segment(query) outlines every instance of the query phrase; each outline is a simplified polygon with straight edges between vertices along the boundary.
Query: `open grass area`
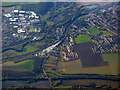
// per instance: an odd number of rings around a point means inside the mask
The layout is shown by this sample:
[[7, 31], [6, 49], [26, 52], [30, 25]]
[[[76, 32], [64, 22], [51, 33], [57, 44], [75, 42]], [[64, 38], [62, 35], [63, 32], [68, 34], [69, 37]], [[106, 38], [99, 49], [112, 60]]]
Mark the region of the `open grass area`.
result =
[[34, 42], [36, 43], [29, 44], [25, 46], [23, 51], [21, 52], [17, 52], [14, 50], [10, 50], [3, 52], [3, 58], [13, 57], [19, 55], [23, 55], [24, 54], [33, 52], [41, 48], [40, 47], [40, 46], [44, 46], [45, 43], [43, 42], [39, 43], [41, 42]]
[[110, 15], [110, 16], [112, 19], [116, 17], [114, 15]]
[[40, 74], [35, 78], [44, 78], [46, 76], [42, 73]]
[[13, 50], [9, 50], [3, 53], [3, 58], [13, 57], [19, 55], [21, 55], [32, 52], [37, 50], [37, 48], [33, 46], [29, 45], [28, 45], [24, 48], [26, 49], [22, 52], [17, 52]]
[[14, 65], [24, 68], [29, 70], [33, 70], [33, 64], [34, 60], [24, 60], [26, 61], [17, 62], [19, 63], [14, 63]]
[[35, 30], [31, 24], [31, 27], [28, 32], [35, 32]]
[[15, 63], [12, 61], [10, 61], [3, 63], [3, 66], [13, 66], [23, 68], [29, 70], [33, 70], [33, 64], [34, 60], [27, 60], [23, 61], [20, 62], [16, 63]]
[[117, 54], [102, 54], [102, 56], [105, 62], [106, 60], [109, 64], [110, 69], [113, 74], [118, 74], [118, 68], [119, 70], [118, 65], [118, 57], [120, 57], [120, 53], [119, 55]]
[[29, 45], [26, 47], [26, 53], [32, 52], [36, 50], [37, 50], [37, 48], [33, 46]]
[[77, 8], [79, 8], [83, 5], [79, 5], [78, 3]]
[[50, 57], [46, 60], [46, 64], [49, 64], [56, 65], [57, 62], [57, 58], [51, 57]]
[[97, 28], [90, 28], [89, 31], [93, 34], [99, 34], [100, 32], [101, 31]]
[[85, 34], [81, 34], [83, 35], [79, 35], [74, 39], [75, 43], [80, 43], [91, 42], [91, 40], [90, 36], [89, 36]]
[[21, 6], [19, 5], [17, 5], [15, 9], [20, 10], [21, 10]]
[[67, 74], [102, 74], [113, 75], [117, 75], [118, 73], [119, 70], [120, 72], [120, 68], [118, 66], [118, 58], [120, 55], [120, 53], [118, 57], [118, 54], [102, 54], [102, 56], [103, 60], [108, 62], [109, 65], [102, 66], [92, 67], [86, 67], [84, 68], [82, 64], [80, 59], [75, 60], [73, 61], [65, 62], [59, 61], [57, 65], [59, 69], [59, 72]]
[[44, 14], [46, 15], [42, 16], [41, 20], [44, 21], [49, 17], [49, 14]]
[[14, 65], [14, 62], [13, 61], [9, 61], [2, 64], [4, 66], [9, 66]]
[[8, 12], [9, 12], [15, 9], [17, 7], [14, 6], [12, 7], [7, 7], [3, 8], [3, 9], [5, 13]]
[[114, 35], [112, 33], [107, 31], [103, 31], [103, 35], [107, 36], [108, 37]]
[[51, 26], [55, 23], [49, 21], [45, 22], [47, 23], [47, 26]]
[[93, 5], [89, 6], [84, 6], [87, 8], [91, 9], [92, 8], [96, 8], [98, 6], [96, 5]]
[[14, 52], [18, 55], [20, 55], [32, 52], [37, 50], [37, 48], [31, 45], [28, 45], [24, 48], [26, 49], [22, 52], [17, 52], [13, 50], [9, 50], [13, 52]]

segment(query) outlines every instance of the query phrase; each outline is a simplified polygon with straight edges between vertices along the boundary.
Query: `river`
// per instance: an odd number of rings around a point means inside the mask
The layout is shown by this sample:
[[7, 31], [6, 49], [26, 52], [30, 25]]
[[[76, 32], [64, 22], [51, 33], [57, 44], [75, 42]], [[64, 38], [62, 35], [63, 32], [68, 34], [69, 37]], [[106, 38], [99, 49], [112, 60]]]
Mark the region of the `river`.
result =
[[[93, 87], [93, 84], [99, 87], [100, 88], [101, 87], [110, 86], [114, 88], [118, 88], [119, 86], [119, 82], [117, 81], [104, 80], [96, 79], [70, 79], [72, 80], [68, 79], [70, 80], [62, 80], [62, 82], [56, 87], [63, 86], [74, 86], [79, 85], [85, 87], [89, 87], [87, 88], [92, 87]], [[27, 81], [19, 80], [18, 81], [14, 80], [6, 80], [2, 82], [2, 88], [12, 88], [24, 85], [28, 85], [36, 87], [36, 86], [49, 87], [50, 83], [48, 80], [38, 80], [35, 82], [28, 83]]]
[[29, 83], [26, 81], [3, 81], [2, 84], [2, 88], [12, 88], [24, 85], [38, 86], [39, 85], [40, 86], [49, 87], [49, 81], [45, 80], [43, 81], [39, 81], [31, 83]]

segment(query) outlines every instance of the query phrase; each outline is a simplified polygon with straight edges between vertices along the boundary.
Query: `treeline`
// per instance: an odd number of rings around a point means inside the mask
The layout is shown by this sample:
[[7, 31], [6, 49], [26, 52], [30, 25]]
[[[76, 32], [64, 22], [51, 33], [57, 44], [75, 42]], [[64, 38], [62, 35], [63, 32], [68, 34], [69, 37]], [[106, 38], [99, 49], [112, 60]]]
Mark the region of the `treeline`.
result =
[[31, 72], [27, 71], [26, 70], [23, 74], [23, 72], [19, 72], [19, 70], [17, 71], [3, 70], [2, 73], [2, 80], [11, 79], [9, 78], [15, 79], [19, 79], [24, 77], [28, 78], [29, 77], [33, 77], [35, 74]]
[[50, 9], [50, 8], [54, 6], [54, 3], [52, 2], [41, 2], [37, 4], [32, 4], [22, 5], [21, 9], [24, 10], [30, 11], [34, 11], [35, 13], [43, 15], [47, 13]]

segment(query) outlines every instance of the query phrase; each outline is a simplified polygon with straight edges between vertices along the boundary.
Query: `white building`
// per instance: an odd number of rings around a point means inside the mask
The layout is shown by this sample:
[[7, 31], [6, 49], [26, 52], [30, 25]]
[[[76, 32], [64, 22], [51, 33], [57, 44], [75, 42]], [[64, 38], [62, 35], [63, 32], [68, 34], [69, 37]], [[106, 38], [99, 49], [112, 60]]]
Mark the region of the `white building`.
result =
[[25, 31], [21, 29], [18, 29], [18, 33], [24, 33]]
[[18, 18], [22, 21], [24, 21], [26, 19], [24, 18]]
[[5, 14], [5, 18], [6, 17], [10, 18], [11, 16], [11, 14], [7, 13], [9, 14]]
[[36, 19], [39, 19], [39, 16], [35, 16]]
[[19, 17], [23, 17], [25, 15], [23, 14], [19, 14]]
[[19, 13], [25, 13], [25, 11], [19, 11]]
[[9, 21], [14, 22], [17, 20], [13, 18], [9, 18]]
[[16, 13], [20, 12], [17, 10], [12, 11], [15, 13]]
[[37, 16], [35, 15], [37, 14], [32, 11], [30, 11], [31, 14], [35, 16]]

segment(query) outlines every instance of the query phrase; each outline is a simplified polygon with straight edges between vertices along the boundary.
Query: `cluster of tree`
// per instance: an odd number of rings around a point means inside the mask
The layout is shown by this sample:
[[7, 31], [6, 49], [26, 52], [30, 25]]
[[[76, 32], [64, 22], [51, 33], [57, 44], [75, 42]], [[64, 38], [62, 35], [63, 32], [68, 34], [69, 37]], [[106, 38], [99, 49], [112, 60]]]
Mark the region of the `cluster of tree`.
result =
[[42, 65], [45, 58], [46, 57], [34, 57], [34, 64], [33, 62], [34, 67], [33, 71], [36, 73], [43, 73], [43, 69]]
[[43, 15], [47, 13], [50, 9], [50, 8], [54, 6], [54, 3], [52, 2], [41, 2], [37, 4], [32, 4], [22, 5], [21, 9], [23, 10], [32, 11], [33, 11], [39, 15], [39, 14]]
[[26, 77], [33, 77], [35, 74], [31, 72], [25, 71], [26, 72], [13, 71], [8, 70], [10, 71], [6, 70], [1, 71], [4, 73], [2, 73], [2, 77], [3, 81], [5, 79], [23, 79], [24, 77], [28, 78]]

